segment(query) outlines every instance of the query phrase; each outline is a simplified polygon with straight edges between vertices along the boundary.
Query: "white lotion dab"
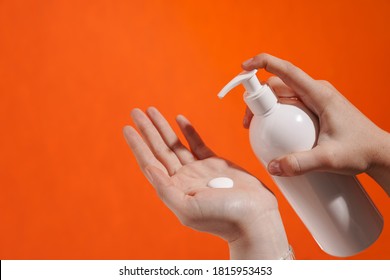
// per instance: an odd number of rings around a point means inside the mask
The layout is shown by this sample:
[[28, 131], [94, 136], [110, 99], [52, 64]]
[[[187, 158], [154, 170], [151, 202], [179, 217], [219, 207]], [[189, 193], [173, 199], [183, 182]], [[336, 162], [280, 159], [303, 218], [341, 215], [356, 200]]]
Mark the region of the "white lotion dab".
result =
[[216, 188], [232, 188], [234, 184], [233, 180], [227, 177], [216, 177], [218, 178], [214, 178], [208, 182], [207, 186], [209, 187]]

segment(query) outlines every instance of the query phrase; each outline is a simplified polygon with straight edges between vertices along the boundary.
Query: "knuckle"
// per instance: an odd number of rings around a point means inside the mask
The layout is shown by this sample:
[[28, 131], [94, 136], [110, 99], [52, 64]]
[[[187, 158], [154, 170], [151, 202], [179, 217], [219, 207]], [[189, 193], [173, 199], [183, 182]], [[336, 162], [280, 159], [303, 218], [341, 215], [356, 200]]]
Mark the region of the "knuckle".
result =
[[257, 55], [254, 57], [260, 60], [264, 60], [269, 58], [271, 56], [267, 53], [261, 53]]
[[267, 64], [267, 62], [271, 56], [267, 53], [261, 53], [257, 55], [253, 58], [253, 59], [256, 64], [256, 65], [261, 66], [264, 64]]
[[337, 94], [336, 95], [337, 90], [332, 86], [330, 82], [322, 80], [317, 80], [318, 90], [320, 94], [330, 100], [330, 99], [334, 98]]
[[329, 81], [325, 80], [317, 80], [318, 82], [326, 86], [332, 85], [331, 84]]
[[297, 71], [297, 67], [292, 63], [288, 61], [284, 60], [283, 59], [283, 63], [285, 68], [285, 72], [288, 73], [293, 73]]
[[293, 75], [298, 71], [298, 69], [295, 65], [290, 62], [285, 60], [281, 60], [279, 63], [280, 71], [278, 74], [279, 78], [280, 78], [283, 80], [284, 80]]
[[329, 81], [325, 80], [317, 80], [317, 82], [323, 86], [327, 87], [325, 88], [335, 89], [334, 87]]
[[333, 169], [333, 170], [341, 168], [341, 165], [339, 160], [337, 160], [337, 156], [335, 150], [331, 149], [328, 149], [324, 151], [322, 156], [319, 159], [321, 167], [322, 166], [327, 169]]
[[288, 176], [298, 175], [302, 173], [302, 171], [299, 163], [295, 156], [291, 155], [289, 155], [285, 157], [284, 161], [282, 161], [282, 168], [285, 174]]

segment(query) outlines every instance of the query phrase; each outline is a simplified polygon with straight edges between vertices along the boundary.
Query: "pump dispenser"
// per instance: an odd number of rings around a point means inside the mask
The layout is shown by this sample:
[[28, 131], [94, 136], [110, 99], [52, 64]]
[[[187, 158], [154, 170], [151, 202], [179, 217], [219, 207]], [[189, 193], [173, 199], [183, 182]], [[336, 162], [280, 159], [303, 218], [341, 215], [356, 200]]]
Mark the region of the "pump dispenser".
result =
[[248, 106], [254, 114], [264, 114], [273, 107], [277, 104], [277, 99], [271, 89], [266, 85], [261, 85], [256, 75], [257, 69], [250, 71], [244, 71], [238, 75], [232, 80], [222, 89], [218, 95], [219, 98], [223, 98], [231, 89], [242, 83], [246, 90], [244, 97], [246, 102]]
[[[307, 174], [291, 177], [272, 176], [274, 181], [321, 248], [330, 255], [341, 257], [346, 257], [357, 254], [371, 245], [379, 236], [383, 227], [383, 221], [382, 217], [362, 187], [356, 177], [324, 172], [308, 172]], [[257, 70], [242, 72], [229, 82], [219, 93], [217, 97], [222, 98], [233, 88], [241, 84], [245, 87], [244, 100], [254, 115], [251, 122], [249, 132], [251, 146], [258, 159], [267, 167], [270, 161], [280, 156], [295, 152], [310, 150], [316, 145], [319, 127], [317, 117], [299, 101], [291, 99], [281, 103], [267, 84], [261, 85], [256, 76]]]

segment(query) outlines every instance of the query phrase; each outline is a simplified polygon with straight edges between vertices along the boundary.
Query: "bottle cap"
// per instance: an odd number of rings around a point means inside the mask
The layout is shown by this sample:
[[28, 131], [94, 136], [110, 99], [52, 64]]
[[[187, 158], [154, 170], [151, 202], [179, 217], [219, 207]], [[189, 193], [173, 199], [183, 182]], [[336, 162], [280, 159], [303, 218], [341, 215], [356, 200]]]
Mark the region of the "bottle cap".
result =
[[256, 115], [260, 114], [260, 115], [264, 114], [270, 110], [277, 102], [277, 98], [267, 84], [261, 85], [256, 75], [257, 69], [249, 71], [244, 71], [239, 74], [235, 77], [219, 92], [218, 97], [222, 98], [230, 91], [235, 87], [242, 84], [246, 90], [244, 96], [244, 100], [253, 113]]

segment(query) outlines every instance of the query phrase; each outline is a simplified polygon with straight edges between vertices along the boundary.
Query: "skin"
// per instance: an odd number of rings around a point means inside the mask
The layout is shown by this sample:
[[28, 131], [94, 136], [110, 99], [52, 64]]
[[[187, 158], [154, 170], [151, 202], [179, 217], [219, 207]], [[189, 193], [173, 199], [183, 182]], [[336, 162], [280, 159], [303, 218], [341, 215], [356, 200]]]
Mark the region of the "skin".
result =
[[[289, 248], [285, 232], [278, 209], [278, 204], [273, 194], [256, 178], [238, 166], [218, 156], [206, 146], [190, 122], [183, 116], [178, 116], [176, 120], [188, 143], [189, 148], [183, 145], [166, 120], [156, 108], [150, 107], [145, 113], [139, 109], [134, 109], [131, 113], [132, 118], [140, 134], [131, 126], [124, 127], [124, 135], [143, 173], [156, 190], [159, 197], [175, 214], [182, 224], [199, 231], [207, 232], [220, 237], [228, 242], [231, 259], [278, 259], [285, 255]], [[234, 187], [227, 189], [216, 189], [206, 186], [209, 180], [222, 176], [230, 177], [234, 182]]]
[[[353, 175], [365, 172], [369, 175], [390, 195], [390, 134], [378, 127], [365, 116], [328, 82], [315, 80], [300, 69], [289, 62], [270, 55], [262, 53], [246, 61], [242, 65], [243, 69], [249, 71], [260, 67], [275, 75], [267, 81], [280, 100], [292, 98], [298, 98], [313, 112], [319, 117], [320, 128], [317, 145], [310, 151], [289, 154], [275, 159], [269, 163], [268, 170], [272, 175], [283, 176], [295, 176], [314, 170]], [[243, 122], [244, 127], [248, 128], [253, 115], [247, 107]]]

